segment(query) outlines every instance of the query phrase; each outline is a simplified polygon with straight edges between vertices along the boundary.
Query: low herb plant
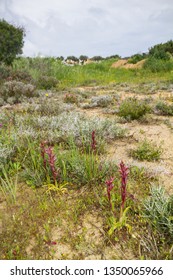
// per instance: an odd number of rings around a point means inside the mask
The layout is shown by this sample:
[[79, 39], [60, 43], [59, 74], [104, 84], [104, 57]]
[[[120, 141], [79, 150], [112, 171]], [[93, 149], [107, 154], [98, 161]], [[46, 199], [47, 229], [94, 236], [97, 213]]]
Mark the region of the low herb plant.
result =
[[76, 95], [71, 93], [69, 93], [65, 95], [64, 98], [64, 102], [67, 103], [73, 103], [77, 104], [78, 103], [78, 99]]
[[54, 77], [50, 76], [43, 76], [45, 75], [41, 76], [36, 80], [36, 84], [39, 89], [50, 90], [48, 89], [56, 88], [57, 84], [58, 84], [58, 80]]
[[133, 98], [127, 98], [129, 99], [125, 99], [120, 105], [119, 110], [119, 116], [123, 117], [128, 120], [137, 120], [141, 118], [149, 112], [150, 112], [150, 108], [146, 102], [138, 100], [139, 99]]
[[165, 241], [168, 243], [172, 243], [173, 241], [173, 195], [170, 196], [166, 195], [165, 191], [163, 187], [157, 187], [155, 186], [151, 188], [150, 192], [150, 196], [146, 199], [144, 200], [143, 205], [143, 214], [145, 218], [158, 232], [163, 233], [165, 237]]
[[169, 105], [164, 102], [160, 101], [161, 102], [157, 103], [156, 108], [157, 112], [161, 115], [173, 116], [173, 104]]
[[130, 151], [130, 156], [131, 156], [135, 159], [137, 159], [143, 161], [143, 160], [150, 161], [158, 161], [160, 158], [163, 151], [161, 146], [157, 146], [157, 144], [153, 142], [149, 141], [146, 138], [143, 142], [139, 143], [138, 147], [135, 149]]
[[12, 178], [11, 174], [8, 174], [4, 168], [3, 171], [3, 177], [0, 177], [0, 189], [3, 195], [7, 202], [11, 203], [15, 203], [16, 201], [16, 197], [18, 182], [18, 174], [21, 167], [19, 163], [17, 162], [18, 163], [13, 163], [14, 174]]

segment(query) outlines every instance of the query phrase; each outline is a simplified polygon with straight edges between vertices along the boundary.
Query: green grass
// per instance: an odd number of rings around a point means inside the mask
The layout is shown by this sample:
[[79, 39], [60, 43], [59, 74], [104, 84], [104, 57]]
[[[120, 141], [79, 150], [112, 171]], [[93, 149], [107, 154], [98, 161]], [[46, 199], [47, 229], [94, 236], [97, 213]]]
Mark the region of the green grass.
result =
[[28, 60], [27, 58], [21, 58], [13, 62], [14, 69], [19, 70], [27, 71], [36, 80], [44, 76], [50, 76], [57, 79], [59, 82], [57, 86], [58, 89], [64, 89], [68, 87], [82, 86], [93, 85], [105, 85], [113, 83], [120, 83], [124, 82], [131, 83], [137, 83], [157, 81], [161, 80], [166, 81], [172, 80], [173, 76], [171, 72], [165, 70], [158, 72], [153, 72], [148, 69], [135, 70], [129, 69], [121, 69], [111, 68], [112, 63], [116, 61], [113, 59], [106, 60], [96, 63], [92, 63], [87, 65], [79, 66], [81, 65], [76, 65], [73, 67], [66, 66], [61, 63], [61, 61], [50, 58], [40, 58], [39, 57], [32, 59]]

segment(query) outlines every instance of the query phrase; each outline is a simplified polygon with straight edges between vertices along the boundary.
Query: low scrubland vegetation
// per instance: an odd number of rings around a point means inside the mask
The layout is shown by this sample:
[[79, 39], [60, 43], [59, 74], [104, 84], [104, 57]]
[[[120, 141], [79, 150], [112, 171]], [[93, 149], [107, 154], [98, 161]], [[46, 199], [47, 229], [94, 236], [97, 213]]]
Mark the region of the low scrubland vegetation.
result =
[[[165, 190], [167, 186], [161, 185], [157, 175], [148, 168], [143, 167], [140, 162], [159, 163], [164, 155], [163, 143], [152, 141], [144, 137], [137, 140], [130, 130], [136, 125], [141, 127], [140, 135], [144, 134], [143, 126], [157, 124], [162, 121], [161, 117], [172, 117], [173, 97], [157, 98], [157, 94], [172, 93], [173, 87], [173, 77], [171, 72], [173, 68], [172, 53], [166, 49], [169, 55], [163, 55], [164, 50], [158, 47], [147, 54], [131, 56], [131, 64], [145, 58], [146, 62], [143, 69], [114, 69], [110, 67], [117, 57], [110, 57], [103, 59], [94, 58], [94, 63], [69, 67], [63, 64], [61, 58], [18, 58], [13, 61], [13, 66], [0, 65], [0, 225], [1, 259], [159, 259], [172, 259], [173, 255], [172, 245], [173, 221], [173, 195]], [[121, 153], [121, 161], [115, 151], [114, 157], [108, 156], [110, 147], [118, 147], [119, 143], [125, 143], [128, 155]], [[129, 149], [131, 142], [134, 146]]]

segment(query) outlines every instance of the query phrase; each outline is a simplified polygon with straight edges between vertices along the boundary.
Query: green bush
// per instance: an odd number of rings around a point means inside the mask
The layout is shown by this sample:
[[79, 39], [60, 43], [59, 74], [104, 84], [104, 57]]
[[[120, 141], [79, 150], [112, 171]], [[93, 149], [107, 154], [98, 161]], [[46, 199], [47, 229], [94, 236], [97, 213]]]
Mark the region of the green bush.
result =
[[165, 192], [164, 188], [160, 187], [152, 187], [151, 190], [151, 195], [144, 201], [143, 206], [144, 207], [143, 212], [145, 219], [150, 222], [153, 227], [161, 233], [163, 233], [166, 238], [165, 237], [166, 242], [170, 243], [173, 242], [173, 195], [169, 196], [166, 195]]
[[149, 54], [151, 56], [156, 56], [154, 57], [159, 58], [163, 59], [168, 58], [167, 53], [169, 53], [173, 55], [173, 41], [171, 40], [164, 43], [158, 44], [154, 46], [151, 49], [150, 47]]
[[136, 64], [138, 62], [146, 58], [147, 55], [144, 53], [142, 54], [136, 54], [132, 56], [128, 59], [128, 63]]
[[0, 82], [2, 82], [7, 79], [7, 78], [11, 76], [12, 70], [12, 68], [8, 66], [7, 66], [4, 64], [0, 64]]
[[40, 76], [37, 81], [37, 83], [36, 83], [38, 88], [47, 90], [52, 88], [56, 87], [57, 83], [58, 85], [58, 80], [56, 78], [49, 76]]
[[163, 71], [166, 72], [173, 70], [173, 62], [170, 60], [158, 59], [154, 57], [150, 56], [152, 57], [150, 57], [145, 61], [144, 65], [144, 69], [149, 70], [154, 73], [161, 72]]
[[158, 114], [164, 115], [173, 116], [173, 105], [168, 105], [165, 103], [161, 101], [156, 105], [156, 110], [160, 113]]
[[27, 71], [21, 70], [12, 70], [12, 71], [8, 78], [9, 80], [13, 80], [20, 81], [26, 83], [32, 83], [34, 82], [32, 77]]
[[144, 160], [151, 161], [155, 160], [155, 161], [159, 160], [162, 153], [162, 150], [160, 146], [158, 147], [155, 143], [148, 141], [145, 139], [143, 142], [138, 145], [137, 149], [130, 151], [130, 155], [134, 158], [140, 160]]
[[146, 102], [138, 100], [135, 98], [129, 98], [125, 100], [120, 104], [119, 111], [119, 116], [123, 117], [128, 120], [132, 120], [139, 119], [145, 115], [146, 113], [150, 111], [150, 107], [146, 104]]

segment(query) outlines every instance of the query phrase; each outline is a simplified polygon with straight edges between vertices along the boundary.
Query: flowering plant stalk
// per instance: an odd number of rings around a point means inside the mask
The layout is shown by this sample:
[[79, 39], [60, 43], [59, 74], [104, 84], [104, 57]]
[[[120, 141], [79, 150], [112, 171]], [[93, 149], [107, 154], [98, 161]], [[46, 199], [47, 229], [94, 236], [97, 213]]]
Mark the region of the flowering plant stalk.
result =
[[122, 160], [119, 166], [120, 166], [119, 172], [121, 177], [121, 201], [120, 216], [121, 218], [124, 209], [124, 205], [126, 200], [127, 194], [127, 180], [129, 172], [129, 169], [123, 162]]
[[[50, 168], [54, 181], [55, 185], [57, 184], [57, 180], [58, 172], [55, 166], [56, 158], [56, 157], [53, 152], [53, 147], [49, 146], [46, 149], [46, 146], [47, 142], [45, 141], [40, 144], [41, 148], [41, 155], [43, 159], [43, 164], [46, 171], [47, 167], [47, 163], [50, 167]], [[47, 161], [46, 159], [46, 154], [48, 157]]]
[[[126, 227], [130, 233], [131, 229], [131, 227], [127, 222], [127, 212], [129, 211], [130, 207], [130, 206], [124, 209], [125, 204], [127, 196], [127, 180], [129, 172], [129, 168], [121, 161], [119, 165], [119, 171], [121, 178], [121, 185], [120, 189], [121, 195], [120, 216], [118, 222], [114, 213], [114, 215], [110, 217], [111, 226], [108, 232], [109, 235], [112, 235], [116, 229], [119, 230], [123, 228], [121, 227]], [[112, 176], [110, 179], [106, 181], [107, 188], [107, 192], [108, 198], [110, 204], [111, 210], [113, 210], [113, 206], [111, 200], [111, 192], [114, 186], [113, 183], [114, 179]]]
[[96, 152], [97, 143], [95, 137], [96, 139], [95, 135], [95, 131], [96, 130], [92, 131], [91, 138], [92, 138], [91, 145], [91, 150], [95, 152]]
[[111, 194], [111, 192], [114, 186], [113, 183], [114, 179], [112, 176], [110, 179], [106, 181], [107, 188], [107, 192], [108, 198], [110, 204], [110, 208], [112, 209]]

